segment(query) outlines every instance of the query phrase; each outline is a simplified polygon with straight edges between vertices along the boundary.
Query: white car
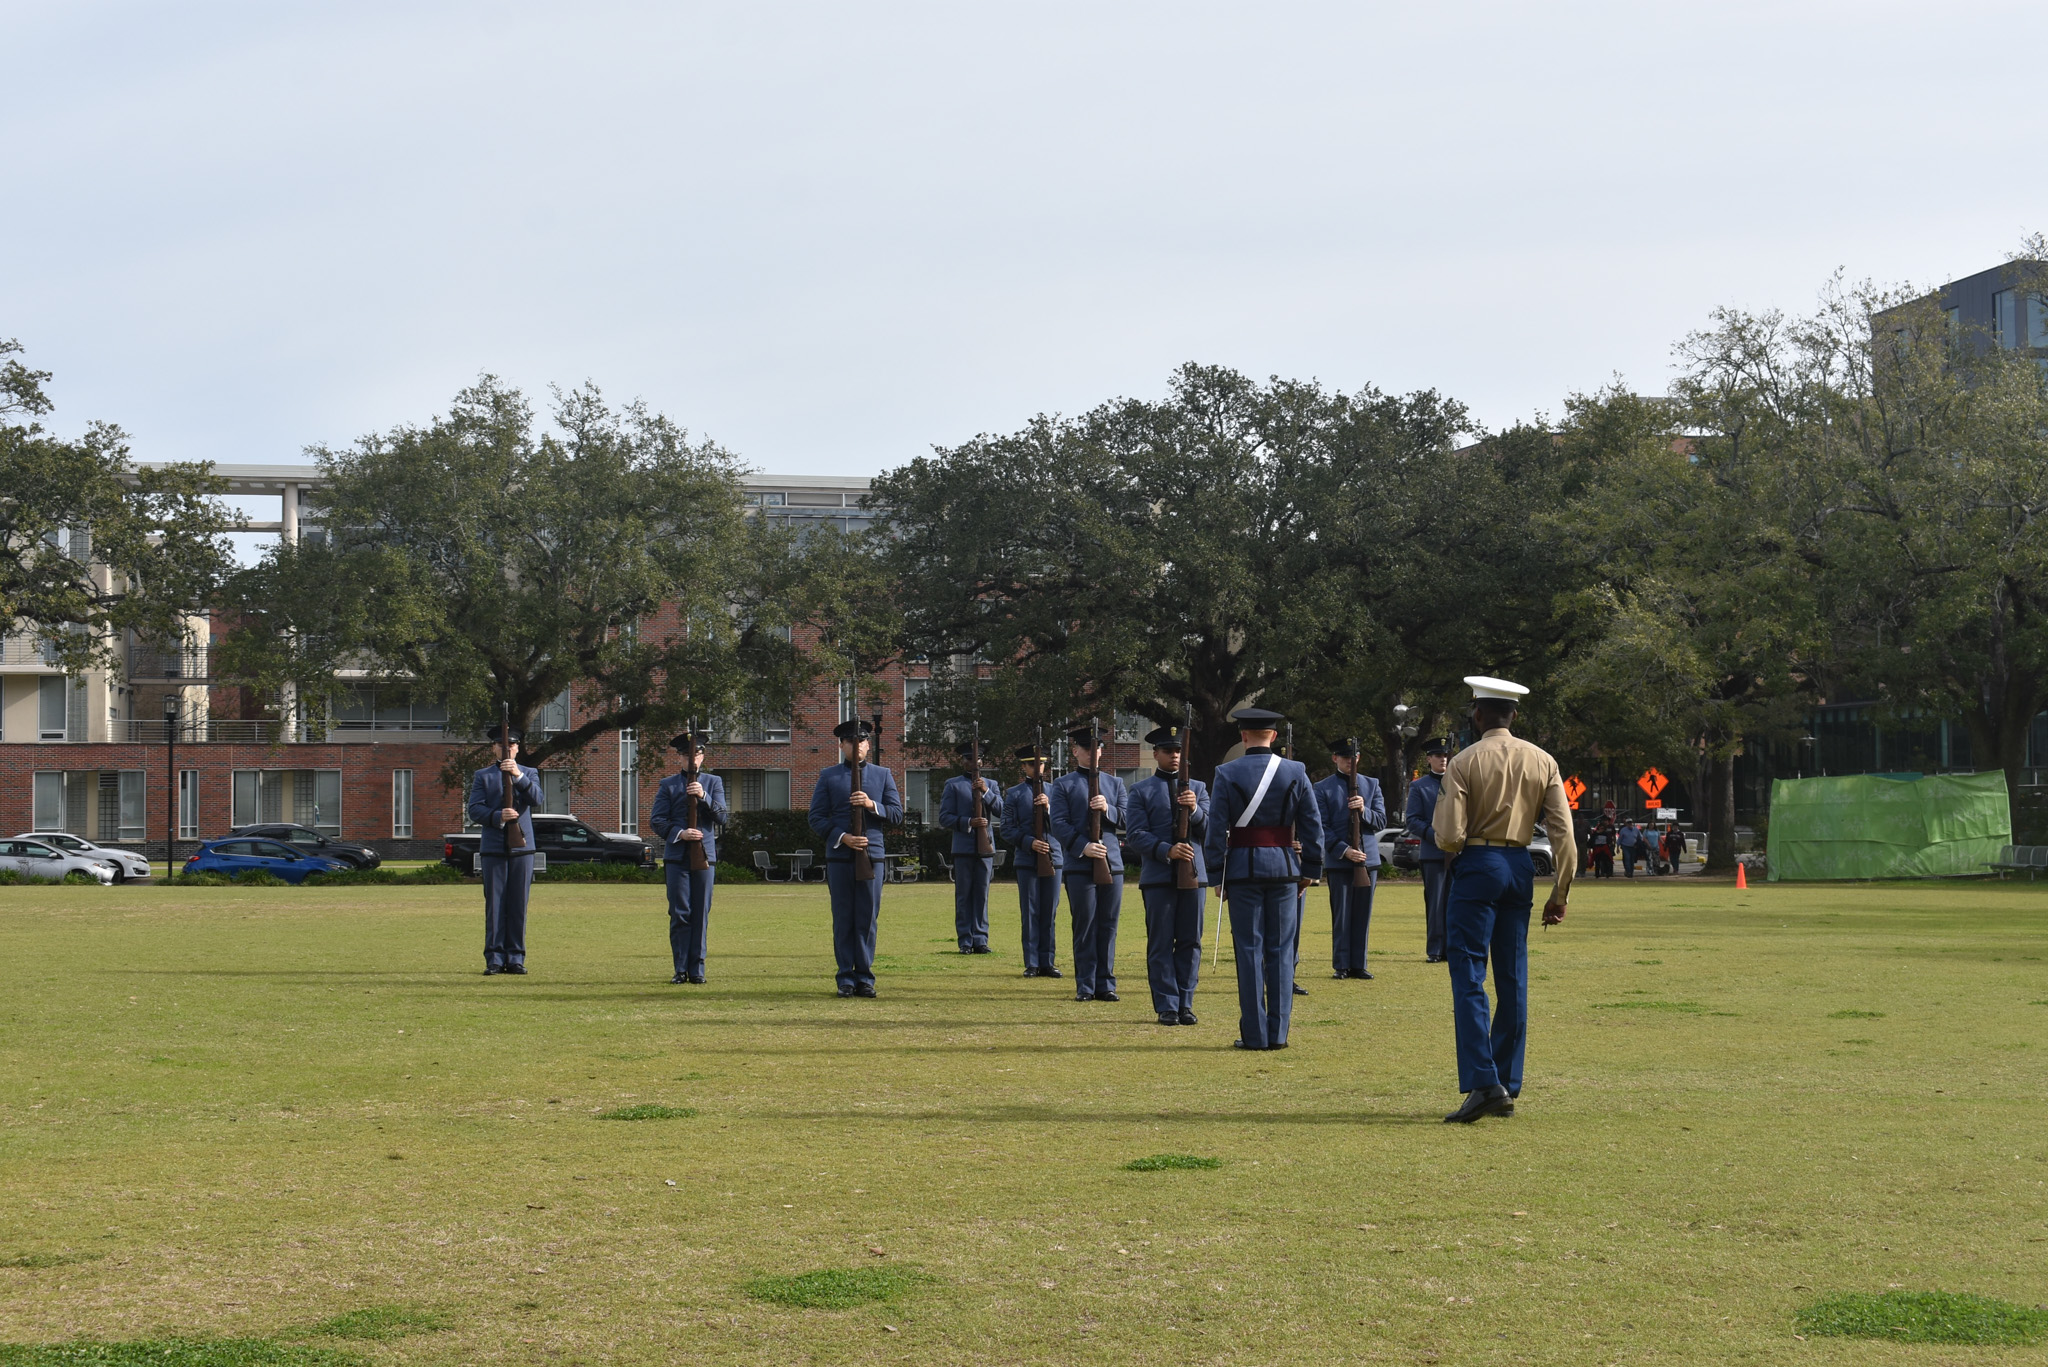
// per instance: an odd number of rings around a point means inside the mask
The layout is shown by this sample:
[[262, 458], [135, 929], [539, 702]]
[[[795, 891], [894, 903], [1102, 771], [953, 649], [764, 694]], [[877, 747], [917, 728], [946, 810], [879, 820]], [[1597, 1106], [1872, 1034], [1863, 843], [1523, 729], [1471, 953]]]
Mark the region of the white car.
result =
[[115, 868], [103, 860], [75, 854], [38, 839], [16, 838], [0, 840], [0, 869], [43, 880], [60, 881], [73, 871], [91, 874], [102, 886], [111, 885], [115, 877]]
[[41, 842], [82, 857], [107, 863], [114, 869], [116, 882], [124, 882], [130, 879], [146, 879], [152, 876], [152, 865], [142, 855], [125, 849], [98, 846], [75, 835], [61, 832], [27, 832], [13, 838]]

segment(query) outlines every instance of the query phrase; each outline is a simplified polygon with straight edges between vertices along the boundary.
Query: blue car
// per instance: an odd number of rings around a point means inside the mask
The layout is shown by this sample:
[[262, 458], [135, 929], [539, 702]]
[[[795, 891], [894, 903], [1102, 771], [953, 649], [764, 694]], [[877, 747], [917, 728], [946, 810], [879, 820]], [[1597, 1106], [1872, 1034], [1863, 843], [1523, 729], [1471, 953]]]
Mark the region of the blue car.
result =
[[208, 841], [186, 860], [184, 871], [188, 873], [212, 872], [235, 876], [255, 870], [264, 871], [281, 880], [296, 884], [313, 875], [347, 870], [354, 866], [347, 860], [305, 853], [277, 840], [244, 836]]

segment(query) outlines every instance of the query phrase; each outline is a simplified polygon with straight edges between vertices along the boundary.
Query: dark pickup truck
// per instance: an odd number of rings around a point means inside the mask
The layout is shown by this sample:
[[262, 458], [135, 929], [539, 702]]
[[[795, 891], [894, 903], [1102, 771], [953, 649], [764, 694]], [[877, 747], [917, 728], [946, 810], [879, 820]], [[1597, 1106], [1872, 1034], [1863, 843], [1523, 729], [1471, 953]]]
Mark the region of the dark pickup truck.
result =
[[[533, 814], [536, 853], [550, 863], [585, 862], [618, 862], [650, 867], [655, 861], [652, 849], [638, 836], [599, 832], [570, 815]], [[444, 834], [443, 862], [467, 874], [475, 873], [480, 836], [474, 833]]]

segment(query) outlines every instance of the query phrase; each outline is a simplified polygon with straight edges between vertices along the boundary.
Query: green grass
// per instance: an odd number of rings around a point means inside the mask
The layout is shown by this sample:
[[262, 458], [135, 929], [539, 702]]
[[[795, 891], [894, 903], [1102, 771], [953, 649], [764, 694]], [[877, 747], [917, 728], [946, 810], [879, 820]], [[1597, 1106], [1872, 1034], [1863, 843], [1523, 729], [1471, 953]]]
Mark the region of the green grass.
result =
[[43, 1345], [0, 1345], [0, 1367], [353, 1367], [363, 1361], [358, 1356], [327, 1349], [279, 1343], [264, 1339], [202, 1339], [170, 1338], [114, 1341], [82, 1339]]
[[1216, 1158], [1172, 1153], [1162, 1153], [1129, 1161], [1121, 1166], [1124, 1170], [1142, 1172], [1172, 1170], [1192, 1170], [1213, 1169], [1221, 1167], [1221, 1160]]
[[[480, 896], [474, 886], [0, 888], [0, 1336], [15, 1362], [235, 1363], [568, 1364], [961, 1363], [1301, 1367], [1350, 1362], [1922, 1365], [2038, 1363], [2039, 1343], [1949, 1348], [1806, 1333], [1799, 1310], [1837, 1292], [1938, 1288], [2036, 1306], [2048, 1251], [2048, 1054], [2040, 1038], [2048, 978], [2048, 884], [1731, 888], [1690, 879], [1581, 886], [1565, 926], [1532, 933], [1532, 1015], [1525, 1086], [1513, 1120], [1443, 1126], [1457, 1100], [1445, 970], [1423, 963], [1419, 887], [1387, 884], [1375, 900], [1373, 982], [1330, 981], [1327, 901], [1313, 896], [1290, 1050], [1234, 1053], [1233, 961], [1204, 966], [1197, 1028], [1158, 1029], [1145, 996], [1141, 918], [1124, 919], [1121, 1004], [1073, 1002], [1072, 983], [1020, 977], [1013, 896], [996, 899], [996, 956], [953, 955], [950, 887], [886, 889], [879, 1000], [837, 999], [822, 887], [722, 887], [711, 926], [711, 984], [674, 987], [659, 889], [624, 883], [536, 888], [526, 977], [482, 977]], [[915, 1293], [834, 1310], [758, 1298], [757, 1281], [827, 1268], [916, 1278]], [[430, 1306], [446, 1327], [379, 1341], [307, 1334], [370, 1307]], [[1134, 1155], [1211, 1155], [1222, 1166], [1200, 1174], [1126, 1172]], [[686, 1105], [687, 1123], [595, 1124], [603, 1112]]]
[[891, 1302], [933, 1279], [919, 1273], [879, 1267], [848, 1269], [825, 1269], [795, 1275], [757, 1277], [744, 1282], [742, 1290], [754, 1299], [796, 1309], [846, 1310], [868, 1304]]
[[696, 1116], [697, 1112], [692, 1108], [683, 1108], [653, 1103], [643, 1103], [602, 1112], [597, 1118], [609, 1120], [632, 1121], [689, 1118]]
[[1797, 1317], [1798, 1328], [1808, 1335], [1886, 1339], [1897, 1342], [1990, 1345], [2035, 1344], [2048, 1337], [2048, 1307], [2026, 1307], [1991, 1298], [1965, 1294], [1896, 1291], [1879, 1294], [1844, 1294], [1832, 1296], [1801, 1309]]
[[448, 1328], [450, 1323], [446, 1317], [432, 1312], [400, 1306], [376, 1306], [345, 1312], [308, 1327], [307, 1334], [355, 1340], [386, 1341], [418, 1334], [436, 1333]]

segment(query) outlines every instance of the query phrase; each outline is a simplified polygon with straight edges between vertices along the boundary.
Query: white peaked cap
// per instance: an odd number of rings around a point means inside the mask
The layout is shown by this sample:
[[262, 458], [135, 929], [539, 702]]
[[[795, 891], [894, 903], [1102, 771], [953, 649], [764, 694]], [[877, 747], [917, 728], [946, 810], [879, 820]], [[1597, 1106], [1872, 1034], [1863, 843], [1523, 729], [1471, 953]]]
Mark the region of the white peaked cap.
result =
[[1470, 687], [1475, 699], [1502, 699], [1514, 701], [1527, 696], [1530, 691], [1527, 687], [1505, 680], [1484, 676], [1465, 676], [1464, 683]]

